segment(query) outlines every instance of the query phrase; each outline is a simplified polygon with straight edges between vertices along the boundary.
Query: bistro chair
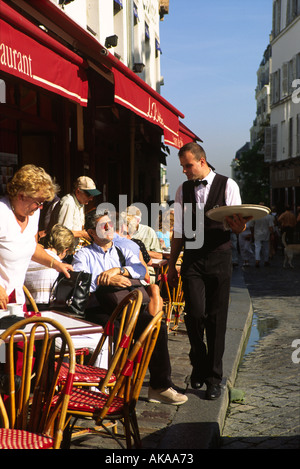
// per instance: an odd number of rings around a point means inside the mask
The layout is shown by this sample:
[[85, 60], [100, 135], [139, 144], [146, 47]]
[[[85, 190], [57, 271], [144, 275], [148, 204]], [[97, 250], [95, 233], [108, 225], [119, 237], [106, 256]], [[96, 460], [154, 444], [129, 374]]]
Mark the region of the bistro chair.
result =
[[[8, 383], [7, 387], [0, 396], [0, 449], [57, 449], [61, 447], [68, 403], [73, 381], [75, 366], [75, 351], [70, 335], [63, 326], [53, 319], [37, 317], [33, 317], [19, 321], [0, 334], [0, 346], [5, 348], [5, 363], [2, 370], [8, 377]], [[64, 386], [60, 388], [58, 393], [57, 380], [66, 349], [68, 351], [69, 361], [69, 369]], [[54, 368], [54, 347], [57, 337], [61, 343], [61, 352]], [[18, 390], [15, 384], [17, 375], [21, 378]], [[52, 402], [55, 395], [55, 404]]]
[[[123, 449], [129, 449], [133, 447], [138, 448], [142, 446], [135, 408], [153, 350], [155, 346], [160, 328], [163, 310], [154, 317], [137, 340], [134, 343], [115, 385], [108, 394], [101, 392], [94, 392], [83, 388], [73, 387], [70, 398], [68, 409], [68, 413], [77, 418], [86, 418], [94, 420], [95, 424], [116, 440]], [[112, 431], [109, 425], [105, 423], [108, 422], [122, 422], [124, 429], [124, 434], [120, 434]], [[91, 433], [101, 435], [101, 433], [93, 427], [90, 431]], [[126, 442], [126, 448], [121, 440], [125, 438]]]
[[23, 289], [25, 296], [27, 299], [31, 307], [33, 312], [38, 313], [39, 311], [39, 310], [33, 297], [28, 288], [24, 285], [23, 284]]
[[[23, 286], [23, 290], [26, 298], [31, 308], [34, 313], [39, 314], [40, 312], [38, 307], [31, 293], [28, 288], [24, 285]], [[76, 346], [75, 348], [75, 354], [79, 363], [83, 364], [84, 360], [84, 357], [88, 355], [90, 350], [86, 347], [81, 347], [76, 349]]]
[[[162, 274], [161, 274], [159, 286], [163, 300], [164, 317], [165, 319], [168, 334], [177, 330], [181, 320], [181, 316], [184, 311], [185, 304], [182, 286], [182, 279], [180, 273], [179, 274], [178, 283], [176, 287], [170, 288], [167, 275], [168, 271], [168, 267], [167, 265]], [[179, 268], [180, 264], [177, 264], [179, 272], [180, 272]], [[174, 326], [172, 327], [171, 323], [174, 323]]]
[[184, 312], [185, 304], [183, 291], [182, 286], [182, 279], [180, 275], [179, 275], [177, 287], [173, 287], [172, 292], [172, 296], [168, 313], [168, 323], [169, 325], [172, 321], [172, 315], [174, 315], [174, 319], [173, 320], [174, 324], [172, 328], [170, 330], [174, 332], [178, 329], [180, 321], [182, 320], [181, 317]]
[[[74, 386], [93, 386], [98, 387], [102, 391], [114, 384], [127, 358], [135, 328], [142, 304], [143, 295], [137, 288], [131, 292], [118, 304], [104, 328], [104, 331], [87, 365], [76, 364], [75, 369]], [[106, 341], [108, 341], [108, 369], [96, 367], [94, 365]], [[68, 370], [68, 363], [64, 363], [61, 369], [59, 380], [64, 382], [66, 378], [65, 374]], [[114, 332], [118, 329], [117, 333]]]

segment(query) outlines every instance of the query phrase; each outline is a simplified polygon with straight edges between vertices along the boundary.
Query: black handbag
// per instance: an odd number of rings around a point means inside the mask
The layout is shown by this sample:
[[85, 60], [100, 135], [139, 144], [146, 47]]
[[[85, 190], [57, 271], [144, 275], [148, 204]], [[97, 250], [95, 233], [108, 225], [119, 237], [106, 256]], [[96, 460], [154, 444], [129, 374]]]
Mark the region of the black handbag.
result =
[[68, 278], [62, 273], [60, 273], [53, 285], [50, 293], [49, 308], [51, 309], [69, 313], [75, 315], [84, 316], [84, 312], [88, 302], [89, 298], [92, 274], [83, 271], [77, 272], [69, 271], [70, 278]]

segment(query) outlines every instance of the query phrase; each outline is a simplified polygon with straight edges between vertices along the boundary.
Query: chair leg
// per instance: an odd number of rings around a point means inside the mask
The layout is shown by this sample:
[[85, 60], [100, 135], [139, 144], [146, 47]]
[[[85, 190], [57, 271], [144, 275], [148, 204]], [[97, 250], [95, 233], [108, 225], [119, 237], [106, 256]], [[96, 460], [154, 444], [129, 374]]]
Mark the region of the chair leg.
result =
[[133, 436], [135, 447], [137, 449], [141, 449], [142, 447], [142, 446], [139, 429], [137, 419], [135, 410], [133, 410], [130, 417]]
[[67, 424], [64, 429], [62, 442], [61, 444], [61, 448], [64, 449], [70, 449], [72, 436], [72, 431], [73, 425], [71, 425], [71, 418], [69, 418]]

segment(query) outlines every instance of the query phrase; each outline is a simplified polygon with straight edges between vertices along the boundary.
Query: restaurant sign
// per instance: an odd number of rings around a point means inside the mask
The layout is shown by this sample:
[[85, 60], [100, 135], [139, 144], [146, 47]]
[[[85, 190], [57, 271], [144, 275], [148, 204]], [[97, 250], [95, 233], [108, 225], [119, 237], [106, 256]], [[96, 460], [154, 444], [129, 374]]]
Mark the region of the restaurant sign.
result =
[[129, 109], [141, 117], [163, 129], [165, 143], [174, 146], [174, 142], [177, 142], [179, 127], [179, 120], [177, 115], [160, 101], [154, 97], [154, 93], [149, 93], [136, 82], [132, 80], [113, 67], [115, 86], [114, 98], [115, 102]]
[[0, 20], [0, 70], [25, 80], [33, 84], [70, 99], [84, 106], [87, 106], [88, 86], [87, 78], [84, 69], [67, 60], [55, 52], [23, 33], [14, 28], [3, 20]]

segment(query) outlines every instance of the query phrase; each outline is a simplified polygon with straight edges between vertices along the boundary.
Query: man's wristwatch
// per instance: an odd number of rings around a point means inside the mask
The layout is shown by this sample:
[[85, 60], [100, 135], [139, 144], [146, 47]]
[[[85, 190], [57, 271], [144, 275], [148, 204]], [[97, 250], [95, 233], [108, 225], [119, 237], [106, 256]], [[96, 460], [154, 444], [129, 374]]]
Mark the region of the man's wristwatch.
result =
[[124, 267], [120, 267], [120, 274], [123, 275], [125, 274], [125, 271]]

